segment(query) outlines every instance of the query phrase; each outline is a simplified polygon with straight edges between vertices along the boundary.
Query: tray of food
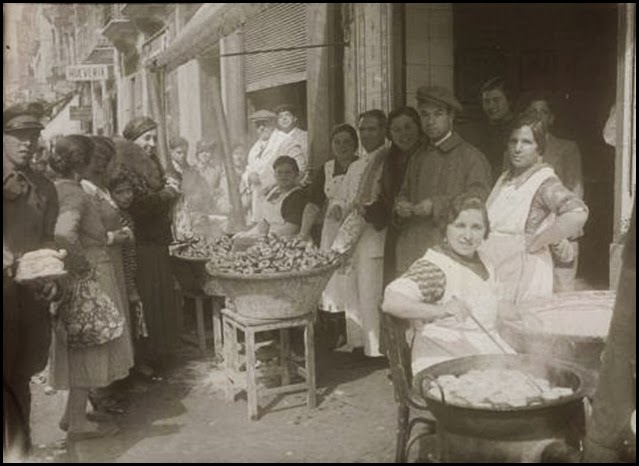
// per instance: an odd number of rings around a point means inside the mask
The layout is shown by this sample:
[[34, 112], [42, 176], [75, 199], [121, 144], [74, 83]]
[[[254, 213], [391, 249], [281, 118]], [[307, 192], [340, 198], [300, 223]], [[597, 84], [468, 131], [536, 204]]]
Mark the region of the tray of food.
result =
[[15, 279], [19, 283], [26, 283], [44, 280], [53, 280], [61, 278], [67, 275], [65, 268], [64, 259], [67, 254], [66, 250], [44, 249], [28, 252], [19, 258]]

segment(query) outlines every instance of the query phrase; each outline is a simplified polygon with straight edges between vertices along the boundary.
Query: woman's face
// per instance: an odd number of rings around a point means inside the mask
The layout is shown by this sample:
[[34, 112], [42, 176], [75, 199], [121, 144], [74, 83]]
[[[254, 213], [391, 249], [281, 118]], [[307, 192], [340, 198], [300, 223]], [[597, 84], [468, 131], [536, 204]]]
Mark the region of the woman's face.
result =
[[288, 163], [284, 163], [279, 165], [274, 169], [275, 179], [278, 186], [281, 190], [287, 190], [292, 188], [296, 184], [299, 173], [290, 165]]
[[516, 169], [527, 169], [539, 161], [540, 157], [538, 146], [534, 138], [532, 129], [528, 126], [523, 127], [512, 130], [508, 143], [508, 152], [511, 164]]
[[111, 191], [111, 195], [114, 201], [120, 209], [125, 209], [129, 208], [133, 200], [134, 196], [134, 192], [131, 183], [127, 181], [119, 184]]
[[484, 240], [485, 233], [487, 227], [484, 222], [484, 218], [481, 211], [477, 209], [468, 209], [462, 211], [454, 221], [447, 226], [446, 237], [448, 243], [455, 253], [467, 257], [472, 257]]
[[97, 175], [101, 175], [105, 173], [112, 156], [112, 154], [105, 151], [100, 150], [96, 150], [93, 156], [90, 161], [88, 168], [88, 171], [92, 173]]
[[419, 141], [419, 128], [413, 119], [406, 115], [400, 115], [393, 119], [390, 125], [390, 132], [391, 138], [395, 145], [402, 151], [407, 151], [413, 148]]
[[343, 131], [334, 135], [332, 139], [331, 144], [332, 150], [334, 155], [339, 162], [346, 162], [354, 157], [356, 149], [356, 143], [348, 132]]
[[157, 129], [151, 129], [140, 136], [136, 139], [135, 139], [134, 143], [143, 148], [147, 155], [152, 155], [155, 153], [155, 149], [157, 144]]

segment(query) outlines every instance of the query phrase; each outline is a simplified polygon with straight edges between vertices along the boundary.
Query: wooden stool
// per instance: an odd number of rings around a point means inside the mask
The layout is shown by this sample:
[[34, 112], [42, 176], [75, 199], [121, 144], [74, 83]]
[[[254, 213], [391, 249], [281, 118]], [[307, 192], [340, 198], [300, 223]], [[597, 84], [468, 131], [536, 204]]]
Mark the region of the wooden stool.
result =
[[[224, 333], [224, 357], [226, 380], [226, 401], [234, 401], [237, 389], [243, 390], [247, 392], [248, 420], [258, 420], [258, 395], [269, 395], [289, 393], [303, 390], [307, 390], [307, 406], [313, 409], [316, 405], [315, 355], [314, 342], [314, 315], [310, 313], [297, 318], [277, 320], [257, 320], [244, 317], [235, 312], [228, 309], [223, 309], [222, 314]], [[256, 354], [258, 347], [255, 337], [257, 333], [278, 330], [280, 334], [280, 355], [278, 367], [268, 370], [275, 373], [281, 377], [281, 386], [273, 388], [258, 388], [257, 381], [258, 372], [264, 372], [255, 366], [257, 362]], [[291, 377], [289, 365], [291, 358], [290, 350], [289, 329], [298, 327], [304, 327], [305, 359], [304, 367], [296, 366], [296, 372], [305, 380], [300, 383], [291, 383]], [[246, 374], [239, 371], [240, 362], [239, 358], [238, 331], [243, 332], [245, 338]]]
[[[211, 312], [215, 357], [221, 357], [223, 351], [222, 334], [222, 327], [221, 308], [220, 304], [216, 301], [216, 297], [203, 294], [199, 294], [183, 291], [181, 297], [193, 299], [195, 304], [196, 323], [197, 335], [197, 343], [199, 348], [202, 352], [206, 351], [206, 336], [204, 320], [204, 301], [210, 298], [212, 302], [211, 307]], [[183, 312], [180, 313], [182, 321], [179, 325], [183, 327]]]

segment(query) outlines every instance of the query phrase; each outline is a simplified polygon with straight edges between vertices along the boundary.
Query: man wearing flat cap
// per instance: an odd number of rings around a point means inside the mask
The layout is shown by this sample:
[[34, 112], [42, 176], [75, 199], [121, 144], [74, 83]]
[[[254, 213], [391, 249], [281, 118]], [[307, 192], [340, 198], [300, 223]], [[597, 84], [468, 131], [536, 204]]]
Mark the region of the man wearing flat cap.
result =
[[256, 212], [266, 193], [275, 183], [272, 165], [275, 160], [280, 154], [279, 150], [287, 135], [276, 127], [277, 115], [269, 110], [259, 110], [249, 117], [255, 126], [258, 135], [258, 139], [249, 151], [247, 162], [247, 166], [243, 175], [243, 179], [251, 189], [251, 220], [255, 222]]
[[396, 201], [395, 212], [400, 230], [396, 248], [397, 260], [397, 274], [401, 274], [430, 247], [439, 244], [441, 237], [439, 226], [442, 214], [453, 197], [466, 192], [485, 199], [491, 189], [491, 173], [490, 166], [484, 155], [477, 149], [465, 141], [454, 131], [453, 124], [455, 113], [461, 111], [461, 105], [449, 89], [438, 86], [423, 86], [417, 90], [417, 108], [420, 115], [422, 128], [428, 140], [414, 155], [408, 163], [405, 180]]
[[25, 253], [53, 245], [54, 229], [58, 214], [58, 200], [54, 184], [44, 176], [31, 170], [29, 163], [36, 149], [39, 136], [43, 126], [40, 122], [43, 108], [38, 104], [22, 104], [7, 108], [3, 113], [3, 247], [13, 260], [3, 265], [3, 453], [14, 459], [25, 459], [31, 449], [30, 426], [30, 395], [29, 382], [32, 376], [44, 369], [47, 362], [50, 340], [50, 329], [48, 302], [54, 298], [58, 290], [57, 284], [51, 282], [30, 286], [19, 284], [14, 281], [16, 261]]
[[279, 155], [286, 155], [295, 159], [299, 169], [300, 177], [300, 184], [305, 185], [308, 181], [308, 136], [307, 131], [302, 130], [299, 126], [299, 122], [296, 108], [289, 104], [284, 104], [277, 107], [275, 110], [278, 128], [287, 135], [280, 148]]

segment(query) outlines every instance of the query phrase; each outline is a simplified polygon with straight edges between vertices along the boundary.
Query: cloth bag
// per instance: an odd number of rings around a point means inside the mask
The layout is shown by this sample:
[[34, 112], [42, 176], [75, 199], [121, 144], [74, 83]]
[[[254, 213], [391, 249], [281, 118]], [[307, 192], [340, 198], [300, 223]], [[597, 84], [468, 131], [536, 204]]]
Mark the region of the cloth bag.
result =
[[86, 276], [78, 278], [75, 282], [70, 293], [65, 297], [59, 308], [59, 315], [65, 331], [68, 347], [78, 349], [101, 345], [118, 338], [123, 334], [125, 319], [113, 301], [102, 289], [95, 276], [95, 271]]

